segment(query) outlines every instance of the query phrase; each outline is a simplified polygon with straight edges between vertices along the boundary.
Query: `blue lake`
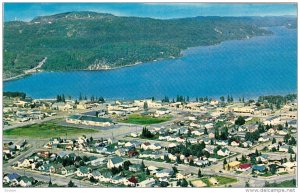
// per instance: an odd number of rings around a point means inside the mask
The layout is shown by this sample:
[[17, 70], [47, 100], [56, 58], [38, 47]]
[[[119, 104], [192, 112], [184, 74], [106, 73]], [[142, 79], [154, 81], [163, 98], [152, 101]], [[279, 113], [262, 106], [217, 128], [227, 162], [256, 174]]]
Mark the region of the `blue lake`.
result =
[[284, 94], [297, 92], [297, 31], [294, 29], [288, 29], [284, 27], [273, 27], [268, 29], [273, 31], [275, 35], [257, 37], [246, 40], [241, 40], [227, 41], [218, 45], [192, 48], [183, 52], [183, 57], [175, 59], [152, 62], [141, 64], [136, 66], [107, 71], [84, 71], [62, 72], [44, 72], [35, 74], [21, 79], [4, 82], [3, 85], [4, 91], [22, 91], [35, 98], [47, 98], [54, 97], [58, 94], [63, 94], [78, 98], [80, 93], [89, 97], [93, 95], [113, 99], [129, 99], [151, 97], [162, 98], [165, 96], [174, 97], [177, 95], [181, 95], [193, 97], [206, 96], [219, 98], [220, 96], [229, 94], [235, 97], [243, 97], [247, 98], [270, 94]]

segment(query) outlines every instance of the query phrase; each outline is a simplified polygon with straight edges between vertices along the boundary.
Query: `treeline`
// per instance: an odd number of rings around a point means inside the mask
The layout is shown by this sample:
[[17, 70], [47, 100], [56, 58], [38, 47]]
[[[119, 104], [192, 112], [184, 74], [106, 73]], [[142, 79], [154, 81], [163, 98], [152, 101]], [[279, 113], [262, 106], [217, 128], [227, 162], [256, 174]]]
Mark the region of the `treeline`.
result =
[[[93, 102], [99, 102], [104, 103], [105, 101], [105, 100], [102, 96], [98, 97], [96, 97], [92, 95], [90, 98], [90, 101]], [[84, 100], [88, 100], [87, 96], [86, 95], [84, 96], [80, 93], [79, 97], [79, 101]]]
[[258, 98], [258, 102], [262, 103], [266, 102], [270, 104], [271, 106], [275, 105], [277, 109], [279, 109], [288, 102], [291, 101], [295, 101], [293, 100], [297, 99], [297, 94], [289, 94], [285, 96], [277, 95], [261, 96]]
[[23, 99], [27, 98], [26, 97], [26, 94], [22, 92], [3, 92], [3, 96], [10, 97], [19, 97]]

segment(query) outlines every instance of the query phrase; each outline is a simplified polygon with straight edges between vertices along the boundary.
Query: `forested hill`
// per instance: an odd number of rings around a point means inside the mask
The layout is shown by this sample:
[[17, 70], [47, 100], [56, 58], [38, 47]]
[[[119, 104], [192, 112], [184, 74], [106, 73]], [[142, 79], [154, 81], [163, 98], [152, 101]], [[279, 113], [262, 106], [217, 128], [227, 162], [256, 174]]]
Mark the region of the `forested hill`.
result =
[[292, 28], [296, 26], [296, 18], [286, 17], [203, 17], [163, 20], [147, 18], [131, 17], [118, 17], [110, 14], [106, 14], [91, 12], [69, 12], [48, 16], [44, 16], [38, 17], [29, 22], [25, 22], [17, 21], [4, 23], [4, 78], [15, 76], [21, 74], [26, 70], [34, 68], [43, 59], [47, 58], [41, 69], [50, 71], [61, 70], [92, 69], [99, 69], [120, 67], [141, 62], [151, 61], [156, 59], [174, 57], [179, 56], [181, 51], [189, 47], [215, 44], [225, 40], [250, 38], [254, 36], [271, 34], [271, 32], [259, 27], [268, 26], [276, 26], [283, 25]]

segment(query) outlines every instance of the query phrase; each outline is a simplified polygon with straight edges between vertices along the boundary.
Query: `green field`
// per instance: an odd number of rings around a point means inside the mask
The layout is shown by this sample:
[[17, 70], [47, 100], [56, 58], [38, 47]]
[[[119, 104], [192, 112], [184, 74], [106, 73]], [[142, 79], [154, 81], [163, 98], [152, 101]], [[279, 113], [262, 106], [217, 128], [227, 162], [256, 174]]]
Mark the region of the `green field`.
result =
[[98, 131], [93, 129], [86, 129], [71, 127], [62, 126], [50, 121], [43, 123], [39, 124], [35, 124], [27, 126], [15, 128], [14, 129], [4, 130], [3, 133], [4, 137], [18, 137], [39, 138], [44, 138], [59, 137], [72, 136], [76, 136], [86, 134], [96, 133], [100, 131]]
[[[205, 176], [205, 177], [200, 178], [203, 182], [207, 184], [208, 187], [214, 186], [218, 186], [227, 185], [237, 182], [238, 180], [235, 178], [220, 176], [209, 176], [209, 177]], [[214, 177], [219, 183], [218, 185], [214, 185], [210, 184], [209, 179], [211, 177]]]
[[127, 119], [123, 120], [120, 120], [120, 122], [125, 123], [137, 124], [146, 125], [161, 123], [167, 121], [169, 121], [171, 118], [171, 116], [155, 117], [154, 117], [147, 115], [132, 114], [128, 116]]
[[253, 117], [251, 120], [246, 122], [245, 124], [253, 124], [257, 122], [260, 122], [261, 121], [259, 117]]
[[292, 180], [288, 180], [278, 183], [271, 183], [267, 186], [265, 184], [265, 187], [282, 187], [282, 188], [285, 187], [285, 188], [290, 187], [296, 187], [296, 180], [294, 179]]

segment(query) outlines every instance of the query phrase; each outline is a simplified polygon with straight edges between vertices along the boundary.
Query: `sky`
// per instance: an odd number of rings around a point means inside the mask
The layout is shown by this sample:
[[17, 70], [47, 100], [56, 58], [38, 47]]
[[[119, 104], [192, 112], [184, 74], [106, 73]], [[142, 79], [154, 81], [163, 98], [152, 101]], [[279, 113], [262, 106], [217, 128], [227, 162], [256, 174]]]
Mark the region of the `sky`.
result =
[[201, 16], [273, 16], [290, 15], [297, 16], [297, 3], [275, 4], [271, 4], [263, 3], [265, 4], [249, 3], [245, 4], [213, 3], [4, 3], [4, 21], [20, 20], [25, 21], [29, 21], [35, 17], [71, 11], [92, 11], [104, 13], [110, 13], [119, 16], [128, 16], [149, 17], [161, 19], [179, 18]]

